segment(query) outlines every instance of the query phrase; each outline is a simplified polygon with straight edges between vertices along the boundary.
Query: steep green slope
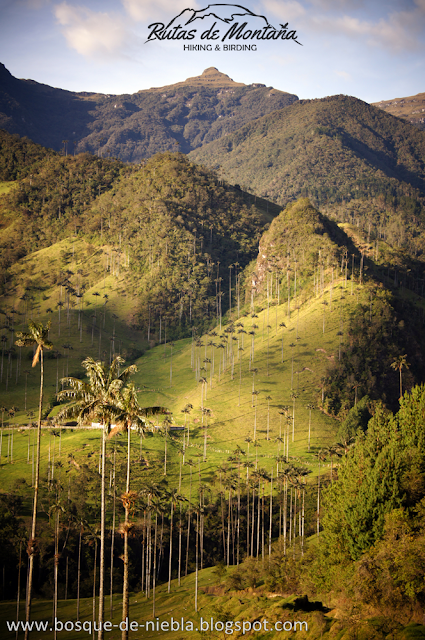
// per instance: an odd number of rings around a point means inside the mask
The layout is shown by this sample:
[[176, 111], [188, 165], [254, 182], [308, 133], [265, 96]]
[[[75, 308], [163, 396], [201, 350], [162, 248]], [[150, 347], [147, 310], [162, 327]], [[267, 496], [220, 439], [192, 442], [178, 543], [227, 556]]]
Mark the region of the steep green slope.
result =
[[186, 152], [235, 130], [244, 124], [276, 109], [284, 107], [298, 100], [297, 96], [259, 84], [245, 85], [235, 82], [214, 68], [206, 69], [202, 75], [170, 86], [140, 91], [131, 95], [103, 95], [88, 93], [74, 93], [42, 85], [33, 81], [15, 79], [1, 64], [0, 69], [0, 126], [10, 132], [25, 135], [39, 143], [58, 150], [96, 153], [105, 156], [111, 155], [127, 162], [138, 162], [159, 152], [180, 150]]
[[[8, 281], [8, 268], [18, 259], [34, 251], [48, 246], [72, 234], [76, 235], [81, 225], [84, 212], [89, 209], [96, 196], [103, 191], [110, 189], [121, 171], [126, 171], [124, 165], [114, 160], [103, 160], [85, 153], [75, 157], [61, 157], [54, 152], [32, 162], [34, 156], [29, 155], [32, 164], [22, 165], [20, 155], [15, 153], [12, 136], [8, 136], [8, 155], [10, 160], [8, 172], [10, 176], [23, 174], [22, 178], [0, 199], [0, 241], [1, 255], [0, 268], [2, 273], [1, 287]], [[36, 146], [37, 151], [43, 148]]]
[[50, 155], [55, 155], [54, 152], [34, 143], [30, 140], [26, 138], [21, 138], [17, 135], [10, 135], [5, 131], [0, 129], [0, 181], [9, 181], [23, 177], [29, 173], [33, 165]]
[[230, 301], [227, 292], [230, 279], [235, 283], [241, 271], [256, 255], [258, 242], [264, 227], [279, 209], [271, 206], [270, 213], [266, 202], [256, 199], [221, 181], [211, 172], [198, 167], [181, 154], [166, 153], [153, 157], [141, 168], [117, 184], [113, 192], [101, 196], [83, 225], [83, 229], [97, 238], [102, 234], [105, 241], [121, 247], [121, 237], [129, 254], [132, 290], [139, 300], [139, 313], [134, 322], [147, 326], [151, 318], [151, 327], [158, 339], [159, 324], [166, 322], [174, 327], [174, 331], [188, 331], [193, 323], [199, 327], [217, 317], [228, 308]]
[[[87, 154], [64, 157], [54, 154], [29, 165], [31, 171], [0, 199], [1, 286], [7, 291], [16, 286], [13, 276], [13, 265], [21, 258], [71, 237], [100, 247], [106, 244], [111, 248], [111, 257], [104, 270], [119, 272], [120, 266], [130, 268], [125, 290], [138, 298], [138, 308], [131, 320], [134, 325], [152, 323], [152, 333], [158, 330], [158, 323], [173, 325], [174, 330], [188, 332], [192, 322], [209, 323], [214, 316], [224, 313], [230, 302], [226, 292], [231, 278], [236, 282], [245, 266], [255, 257], [258, 240], [264, 227], [281, 208], [258, 198], [253, 197], [219, 180], [213, 172], [204, 170], [191, 163], [181, 154], [168, 153], [154, 157], [141, 167], [127, 167], [118, 161], [101, 159]], [[34, 286], [29, 278], [29, 284], [21, 286], [21, 295]], [[59, 264], [55, 277], [58, 283], [61, 277]], [[13, 137], [9, 135], [10, 149], [13, 149]], [[13, 166], [19, 167], [19, 157]]]

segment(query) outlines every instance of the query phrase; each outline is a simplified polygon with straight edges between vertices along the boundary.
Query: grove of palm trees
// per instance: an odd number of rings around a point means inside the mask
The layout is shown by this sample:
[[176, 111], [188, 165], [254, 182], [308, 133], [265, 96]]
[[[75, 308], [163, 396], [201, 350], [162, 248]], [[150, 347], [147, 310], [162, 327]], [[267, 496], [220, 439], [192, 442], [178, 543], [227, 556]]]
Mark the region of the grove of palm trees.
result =
[[[37, 154], [30, 141], [4, 138], [3, 154], [17, 157], [16, 148], [29, 148], [0, 189], [1, 257], [0, 608], [1, 638], [80, 638], [82, 632], [97, 638], [222, 637], [224, 630], [204, 630], [200, 621], [212, 618], [232, 626], [232, 636], [278, 638], [276, 621], [288, 622], [289, 638], [424, 638], [425, 576], [424, 302], [422, 258], [409, 241], [398, 247], [383, 236], [381, 217], [356, 225], [349, 216], [331, 219], [302, 197], [283, 207], [235, 185], [180, 153], [161, 153], [135, 166], [87, 155]], [[185, 628], [172, 628], [171, 621], [184, 618]], [[50, 621], [42, 633], [33, 624]]]

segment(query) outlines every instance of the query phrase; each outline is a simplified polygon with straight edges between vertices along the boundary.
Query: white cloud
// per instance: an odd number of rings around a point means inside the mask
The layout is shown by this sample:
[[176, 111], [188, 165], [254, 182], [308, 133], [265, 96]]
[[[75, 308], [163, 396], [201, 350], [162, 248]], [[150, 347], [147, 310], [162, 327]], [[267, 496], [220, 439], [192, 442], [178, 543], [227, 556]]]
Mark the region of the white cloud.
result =
[[319, 16], [311, 19], [309, 27], [321, 33], [331, 33], [335, 35], [343, 35], [347, 37], [364, 39], [369, 46], [384, 48], [396, 52], [407, 50], [414, 50], [423, 46], [423, 33], [425, 25], [425, 20], [416, 9], [410, 11], [396, 12], [376, 22], [360, 19], [347, 15], [340, 17]]
[[263, 3], [266, 12], [269, 12], [276, 17], [287, 22], [305, 16], [306, 10], [302, 4], [296, 0], [289, 0], [281, 2], [280, 0], [264, 0]]
[[152, 20], [156, 22], [167, 22], [186, 8], [199, 9], [201, 8], [196, 0], [166, 0], [121, 0], [124, 7], [128, 14], [136, 21], [144, 22]]
[[99, 12], [95, 12], [85, 7], [70, 5], [65, 1], [54, 7], [54, 14], [62, 29], [69, 46], [85, 57], [96, 57], [109, 58], [123, 55], [123, 53], [136, 37], [128, 29], [123, 19], [119, 15]]
[[344, 79], [345, 80], [349, 81], [353, 78], [352, 77], [348, 72], [344, 71], [335, 71], [336, 75]]
[[291, 27], [322, 35], [344, 36], [353, 39], [359, 39], [363, 44], [396, 52], [417, 50], [425, 46], [425, 0], [414, 0], [408, 3], [404, 0], [392, 2], [381, 2], [369, 6], [362, 0], [283, 0], [261, 0], [265, 13], [289, 22]]
[[361, 9], [364, 5], [364, 0], [310, 0], [311, 4], [316, 7], [319, 7], [325, 10], [329, 10], [333, 11], [338, 10], [346, 10], [350, 9], [356, 10]]

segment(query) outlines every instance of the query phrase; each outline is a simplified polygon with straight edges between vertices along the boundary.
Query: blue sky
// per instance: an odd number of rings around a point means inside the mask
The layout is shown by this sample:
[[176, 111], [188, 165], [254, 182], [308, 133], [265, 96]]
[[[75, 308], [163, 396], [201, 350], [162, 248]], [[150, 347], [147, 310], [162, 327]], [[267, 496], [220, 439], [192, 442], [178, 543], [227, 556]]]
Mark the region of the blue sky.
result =
[[70, 0], [0, 0], [0, 60], [14, 76], [74, 91], [94, 91], [111, 94], [133, 93], [141, 89], [171, 84], [202, 73], [205, 68], [213, 66], [237, 81], [249, 84], [259, 82], [297, 95], [301, 98], [317, 98], [337, 94], [352, 95], [370, 102], [425, 92], [425, 0], [393, 0], [370, 2], [363, 0], [240, 0], [248, 10], [264, 16], [275, 26], [286, 23], [295, 30], [302, 47], [291, 41], [257, 42], [257, 51], [208, 51], [183, 51], [183, 41], [156, 41], [146, 43], [151, 22], [167, 23], [185, 8], [204, 9], [210, 3], [199, 0], [93, 0], [77, 2]]

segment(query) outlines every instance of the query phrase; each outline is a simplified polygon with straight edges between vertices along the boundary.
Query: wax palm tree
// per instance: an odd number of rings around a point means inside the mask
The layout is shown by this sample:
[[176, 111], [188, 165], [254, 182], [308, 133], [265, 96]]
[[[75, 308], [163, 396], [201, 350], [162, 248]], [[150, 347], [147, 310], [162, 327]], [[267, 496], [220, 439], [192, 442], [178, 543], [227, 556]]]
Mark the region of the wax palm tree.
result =
[[255, 399], [255, 407], [254, 404], [253, 404], [254, 408], [254, 425], [253, 436], [254, 440], [256, 439], [257, 423], [257, 398], [260, 392], [256, 390], [252, 392], [253, 403], [254, 402], [254, 397]]
[[318, 459], [319, 465], [318, 481], [317, 492], [317, 535], [319, 539], [320, 525], [320, 490], [321, 480], [320, 467], [321, 463], [326, 461], [327, 457], [327, 452], [324, 450], [320, 450], [314, 455]]
[[[171, 590], [171, 583], [172, 561], [172, 549], [173, 527], [173, 523], [174, 509], [177, 503], [180, 503], [187, 500], [174, 488], [170, 493], [169, 497], [170, 501], [170, 531], [169, 554], [169, 567], [168, 590], [169, 594]], [[181, 550], [179, 547], [179, 575], [180, 571]]]
[[292, 442], [294, 442], [295, 422], [295, 406], [296, 398], [297, 400], [299, 394], [292, 392], [291, 394], [291, 398], [293, 402], [293, 407], [292, 426]]
[[291, 391], [293, 388], [293, 382], [294, 364], [294, 349], [296, 345], [296, 344], [292, 342], [289, 346], [290, 346], [291, 350]]
[[166, 417], [163, 421], [163, 425], [164, 445], [164, 476], [168, 475], [167, 474], [167, 446], [169, 427], [170, 427], [172, 423], [170, 419], [171, 418]]
[[[138, 402], [136, 390], [134, 384], [131, 383], [123, 389], [118, 398], [118, 407], [120, 412], [115, 418], [117, 423], [121, 423], [119, 429], [127, 433], [127, 461], [126, 484], [125, 493], [121, 496], [125, 512], [125, 520], [122, 527], [124, 540], [124, 547], [123, 560], [124, 564], [123, 587], [123, 606], [122, 619], [124, 623], [129, 615], [129, 589], [128, 566], [128, 542], [129, 532], [131, 528], [130, 517], [130, 512], [134, 505], [136, 494], [130, 491], [130, 477], [131, 427], [136, 428], [141, 436], [146, 430], [146, 420], [143, 414], [146, 413], [140, 406]], [[124, 624], [122, 632], [122, 639], [127, 640], [128, 636], [128, 626]]]
[[192, 404], [188, 403], [182, 410], [182, 413], [186, 414], [185, 415], [185, 427], [187, 426], [187, 439], [185, 447], [184, 445], [183, 460], [183, 464], [184, 462], [185, 449], [189, 446], [190, 434], [190, 427], [187, 423], [187, 418], [193, 408]]
[[358, 389], [360, 385], [360, 383], [359, 382], [355, 382], [352, 386], [352, 387], [355, 391], [355, 407], [357, 404]]
[[211, 416], [211, 409], [204, 407], [202, 410], [202, 414], [204, 418], [205, 415], [205, 420], [206, 420], [204, 428], [204, 444], [203, 461], [206, 462], [207, 458], [207, 435], [208, 421], [208, 417]]
[[260, 442], [256, 439], [253, 440], [253, 445], [256, 449], [255, 470], [256, 469], [257, 471], [258, 465], [258, 448], [262, 446], [261, 445]]
[[309, 422], [308, 441], [308, 452], [310, 452], [311, 431], [311, 413], [315, 408], [315, 406], [311, 403], [310, 403], [305, 407], [308, 409], [309, 413]]
[[87, 528], [87, 523], [81, 515], [76, 522], [79, 528], [78, 549], [77, 572], [77, 602], [76, 619], [79, 620], [80, 606], [80, 596], [81, 574], [81, 570], [82, 540], [85, 526]]
[[2, 349], [2, 357], [1, 361], [0, 378], [0, 383], [2, 382], [3, 376], [3, 370], [4, 358], [4, 354], [7, 343], [7, 339], [6, 335], [2, 335], [0, 341], [1, 339]]
[[169, 345], [171, 350], [170, 363], [170, 389], [172, 386], [172, 377], [173, 371], [172, 367], [173, 349], [174, 344], [171, 340], [169, 343]]
[[[29, 333], [17, 332], [16, 346], [37, 346], [33, 358], [32, 367], [35, 367], [40, 361], [40, 382], [39, 411], [37, 437], [37, 445], [36, 468], [34, 492], [33, 512], [30, 539], [28, 545], [29, 564], [27, 582], [26, 611], [26, 622], [29, 623], [30, 619], [32, 588], [34, 561], [36, 553], [36, 526], [39, 486], [40, 464], [40, 449], [43, 396], [44, 376], [44, 362], [43, 358], [45, 349], [50, 350], [53, 345], [48, 339], [48, 334], [50, 327], [50, 321], [44, 327], [42, 323], [37, 323], [30, 321], [28, 325]], [[28, 624], [25, 633], [25, 640], [29, 637]]]
[[269, 395], [265, 397], [268, 403], [267, 414], [267, 435], [266, 439], [268, 440], [270, 439], [269, 437], [270, 419], [270, 400], [272, 400], [272, 397]]
[[[57, 616], [58, 594], [58, 572], [60, 555], [59, 550], [59, 528], [60, 514], [64, 513], [64, 509], [59, 498], [58, 497], [49, 509], [49, 516], [54, 515], [54, 604], [53, 617], [56, 621]], [[56, 640], [57, 636], [57, 630], [55, 625], [54, 634], [54, 639]]]
[[[19, 543], [19, 555], [18, 568], [17, 591], [17, 598], [16, 621], [17, 625], [19, 624], [20, 616], [20, 603], [21, 581], [21, 570], [23, 562], [22, 561], [22, 549], [25, 544], [26, 540], [26, 534], [24, 529], [20, 528], [14, 541], [16, 545]], [[16, 640], [17, 640], [18, 636], [18, 629], [16, 632]]]
[[190, 459], [186, 462], [190, 469], [189, 488], [188, 508], [187, 513], [187, 519], [188, 523], [187, 532], [186, 547], [185, 570], [185, 575], [186, 577], [188, 572], [189, 550], [190, 534], [191, 512], [191, 503], [192, 481], [192, 472], [194, 464], [193, 460]]
[[98, 418], [103, 426], [101, 458], [101, 516], [100, 539], [100, 571], [99, 594], [99, 626], [98, 639], [103, 640], [104, 606], [105, 545], [105, 516], [106, 512], [105, 497], [105, 473], [106, 451], [106, 439], [109, 434], [112, 419], [120, 414], [120, 396], [129, 378], [137, 369], [136, 365], [131, 365], [120, 372], [120, 368], [124, 363], [124, 359], [117, 355], [108, 368], [104, 363], [86, 357], [81, 366], [87, 371], [88, 382], [73, 378], [65, 378], [63, 382], [71, 388], [62, 390], [58, 395], [59, 400], [69, 399], [70, 401], [59, 414], [59, 419], [70, 416], [78, 417], [80, 422], [88, 418]]
[[409, 364], [407, 361], [407, 354], [403, 354], [405, 355], [399, 355], [394, 362], [391, 363], [391, 367], [395, 370], [399, 371], [400, 399], [402, 398], [402, 371], [403, 367], [407, 369], [409, 369]]
[[[283, 364], [284, 354], [284, 335], [282, 332], [281, 354], [281, 361]], [[286, 328], [286, 324], [283, 322], [282, 321], [279, 325], [280, 328]]]

